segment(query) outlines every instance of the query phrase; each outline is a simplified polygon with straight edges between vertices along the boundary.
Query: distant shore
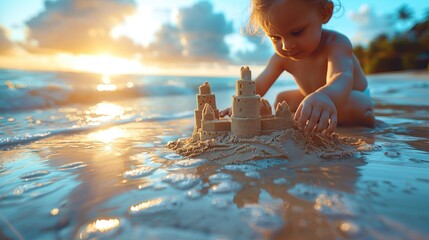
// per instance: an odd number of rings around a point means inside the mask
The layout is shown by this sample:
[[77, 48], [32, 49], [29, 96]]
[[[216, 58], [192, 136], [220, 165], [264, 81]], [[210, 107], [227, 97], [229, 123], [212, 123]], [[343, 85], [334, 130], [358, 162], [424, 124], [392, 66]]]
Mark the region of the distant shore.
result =
[[[429, 70], [420, 69], [422, 70], [406, 70], [402, 71], [384, 72], [379, 73], [365, 74], [369, 77], [388, 76], [405, 76], [410, 75], [414, 77], [420, 78], [427, 79], [429, 78]], [[15, 70], [19, 71], [38, 72], [59, 72], [64, 73], [89, 74], [100, 75], [100, 73], [88, 72], [84, 72], [65, 70], [58, 70], [36, 69], [32, 69], [10, 68], [5, 68], [0, 66], [0, 70]], [[193, 74], [185, 75], [182, 74], [179, 76], [188, 77], [236, 77], [236, 75], [223, 75], [219, 76], [217, 75], [207, 76], [191, 75]], [[126, 73], [124, 74], [111, 74], [114, 75], [141, 75], [152, 76], [152, 74], [140, 73], [142, 74], [136, 73]], [[263, 69], [263, 66], [259, 66], [256, 71], [252, 74], [255, 78]], [[153, 74], [153, 76], [176, 76], [173, 74], [163, 73], [165, 74]]]
[[402, 80], [402, 81], [408, 76], [415, 78], [429, 81], [429, 71], [423, 70], [407, 70], [405, 71], [383, 72], [383, 73], [368, 74], [366, 76], [370, 78], [375, 80], [380, 78], [382, 77], [383, 79], [388, 78], [392, 80]]

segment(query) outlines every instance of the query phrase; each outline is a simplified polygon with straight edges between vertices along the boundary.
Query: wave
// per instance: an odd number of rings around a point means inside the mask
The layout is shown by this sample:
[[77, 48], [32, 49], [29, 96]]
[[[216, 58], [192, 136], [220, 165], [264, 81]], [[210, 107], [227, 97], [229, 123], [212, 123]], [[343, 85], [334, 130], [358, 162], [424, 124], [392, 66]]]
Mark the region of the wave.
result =
[[0, 111], [8, 111], [25, 110], [54, 107], [72, 104], [78, 104], [93, 103], [103, 101], [110, 101], [133, 98], [156, 96], [167, 96], [192, 94], [193, 90], [174, 86], [148, 85], [130, 88], [117, 89], [113, 91], [100, 91], [89, 89], [72, 89], [65, 87], [53, 85], [49, 85], [41, 88], [27, 88], [7, 90], [1, 89], [0, 92]]
[[145, 97], [165, 96], [188, 95], [195, 95], [198, 91], [198, 87], [205, 82], [209, 82], [213, 93], [218, 93], [228, 91], [234, 92], [237, 78], [233, 77], [206, 77], [184, 76], [159, 76], [137, 75], [118, 75], [110, 76], [97, 74], [83, 73], [59, 72], [40, 72], [16, 70], [4, 69], [0, 69], [0, 112], [10, 112], [52, 108], [74, 104], [80, 104], [95, 103], [103, 101], [114, 101]]
[[35, 133], [27, 133], [21, 136], [17, 136], [11, 137], [0, 138], [0, 149], [7, 149], [13, 147], [17, 145], [30, 143], [38, 140], [56, 135], [65, 134], [75, 134], [80, 132], [96, 130], [120, 125], [133, 122], [138, 122], [161, 121], [167, 121], [184, 118], [188, 118], [193, 116], [193, 111], [186, 111], [173, 114], [154, 116], [144, 118], [140, 115], [136, 115], [127, 119], [116, 120], [102, 123], [98, 125], [91, 125], [76, 127], [73, 126]]
[[128, 99], [133, 98], [159, 96], [192, 95], [198, 91], [198, 87], [205, 81], [210, 82], [213, 91], [221, 91], [234, 89], [235, 79], [231, 78], [214, 78], [167, 76], [145, 76], [133, 75], [115, 76], [107, 77], [94, 74], [78, 73], [32, 72], [13, 70], [0, 70], [0, 112], [29, 110], [34, 109], [42, 109], [73, 104], [81, 104]]

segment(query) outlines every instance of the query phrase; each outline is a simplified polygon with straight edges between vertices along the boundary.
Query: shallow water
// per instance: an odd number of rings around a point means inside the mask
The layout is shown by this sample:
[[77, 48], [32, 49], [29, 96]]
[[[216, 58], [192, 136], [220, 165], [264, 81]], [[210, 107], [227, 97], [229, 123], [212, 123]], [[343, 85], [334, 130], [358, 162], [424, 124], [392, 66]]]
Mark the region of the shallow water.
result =
[[[193, 126], [192, 112], [195, 99], [191, 93], [133, 98], [104, 102], [119, 107], [118, 115], [90, 110], [101, 103], [76, 102], [47, 108], [1, 112], [0, 127], [3, 133], [2, 138], [24, 136], [25, 141], [12, 140], [2, 145], [0, 155], [0, 239], [252, 239], [429, 239], [429, 214], [427, 203], [429, 196], [429, 75], [403, 74], [371, 76], [371, 93], [376, 104], [377, 119], [385, 122], [375, 129], [357, 128], [338, 128], [339, 135], [362, 138], [374, 147], [373, 151], [363, 153], [355, 159], [325, 161], [310, 165], [291, 164], [287, 161], [265, 160], [237, 165], [222, 165], [204, 160], [183, 158], [164, 147], [168, 141], [190, 136]], [[33, 119], [41, 119], [40, 130], [51, 133], [37, 138], [25, 138], [25, 133], [36, 134], [37, 126], [24, 124], [28, 115]], [[227, 106], [232, 91], [225, 90], [224, 84], [219, 87], [218, 106]], [[130, 115], [121, 120], [124, 110]], [[62, 116], [66, 107], [70, 110]], [[50, 119], [56, 115], [65, 117]]]

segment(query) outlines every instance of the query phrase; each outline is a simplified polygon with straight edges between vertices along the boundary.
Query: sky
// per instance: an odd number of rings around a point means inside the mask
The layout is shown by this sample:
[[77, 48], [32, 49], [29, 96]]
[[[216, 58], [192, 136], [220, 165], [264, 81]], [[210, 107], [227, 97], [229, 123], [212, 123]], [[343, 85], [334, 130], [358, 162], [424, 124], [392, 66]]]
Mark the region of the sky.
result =
[[[229, 75], [236, 71], [237, 66], [246, 65], [262, 68], [273, 53], [270, 43], [262, 38], [246, 36], [242, 30], [248, 19], [249, 0], [174, 0], [168, 1], [134, 0], [0, 0], [0, 68], [16, 68], [20, 69], [78, 71], [114, 74], [131, 73], [189, 75]], [[378, 0], [334, 0], [336, 11], [332, 19], [323, 27], [338, 31], [348, 36], [354, 45], [364, 45], [381, 33], [392, 34], [410, 27], [429, 12], [429, 1], [425, 0], [404, 1]], [[402, 5], [407, 5], [413, 14], [413, 19], [407, 22], [396, 21], [391, 17]]]

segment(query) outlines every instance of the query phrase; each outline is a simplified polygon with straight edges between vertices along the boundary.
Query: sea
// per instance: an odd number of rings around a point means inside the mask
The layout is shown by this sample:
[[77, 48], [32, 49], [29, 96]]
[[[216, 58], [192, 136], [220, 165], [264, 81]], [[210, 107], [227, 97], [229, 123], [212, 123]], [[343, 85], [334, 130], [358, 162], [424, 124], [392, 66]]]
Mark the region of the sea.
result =
[[[169, 141], [189, 137], [192, 132], [198, 87], [207, 81], [216, 97], [218, 110], [230, 107], [237, 77], [120, 75], [66, 72], [30, 71], [7, 69], [0, 69], [0, 239], [341, 239], [429, 239], [429, 101], [429, 72], [401, 72], [372, 75], [368, 76], [378, 126], [373, 129], [358, 127], [338, 127], [338, 135], [362, 139], [372, 146], [371, 152], [363, 152], [353, 159], [342, 159], [309, 165], [289, 165], [287, 161], [269, 159], [240, 164], [223, 165], [196, 158], [185, 158], [164, 147]], [[296, 88], [294, 81], [286, 75], [282, 75], [265, 96], [272, 104], [278, 91]]]
[[[131, 76], [127, 75], [115, 76], [100, 74], [61, 72], [34, 72], [15, 70], [0, 70], [0, 147], [13, 145], [59, 134], [97, 128], [105, 126], [130, 122], [138, 120], [164, 120], [191, 116], [196, 103], [194, 95], [198, 92], [198, 87], [206, 81], [210, 82], [213, 91], [222, 92], [230, 90], [236, 86], [233, 78], [158, 76]], [[228, 107], [225, 102], [224, 107]]]

